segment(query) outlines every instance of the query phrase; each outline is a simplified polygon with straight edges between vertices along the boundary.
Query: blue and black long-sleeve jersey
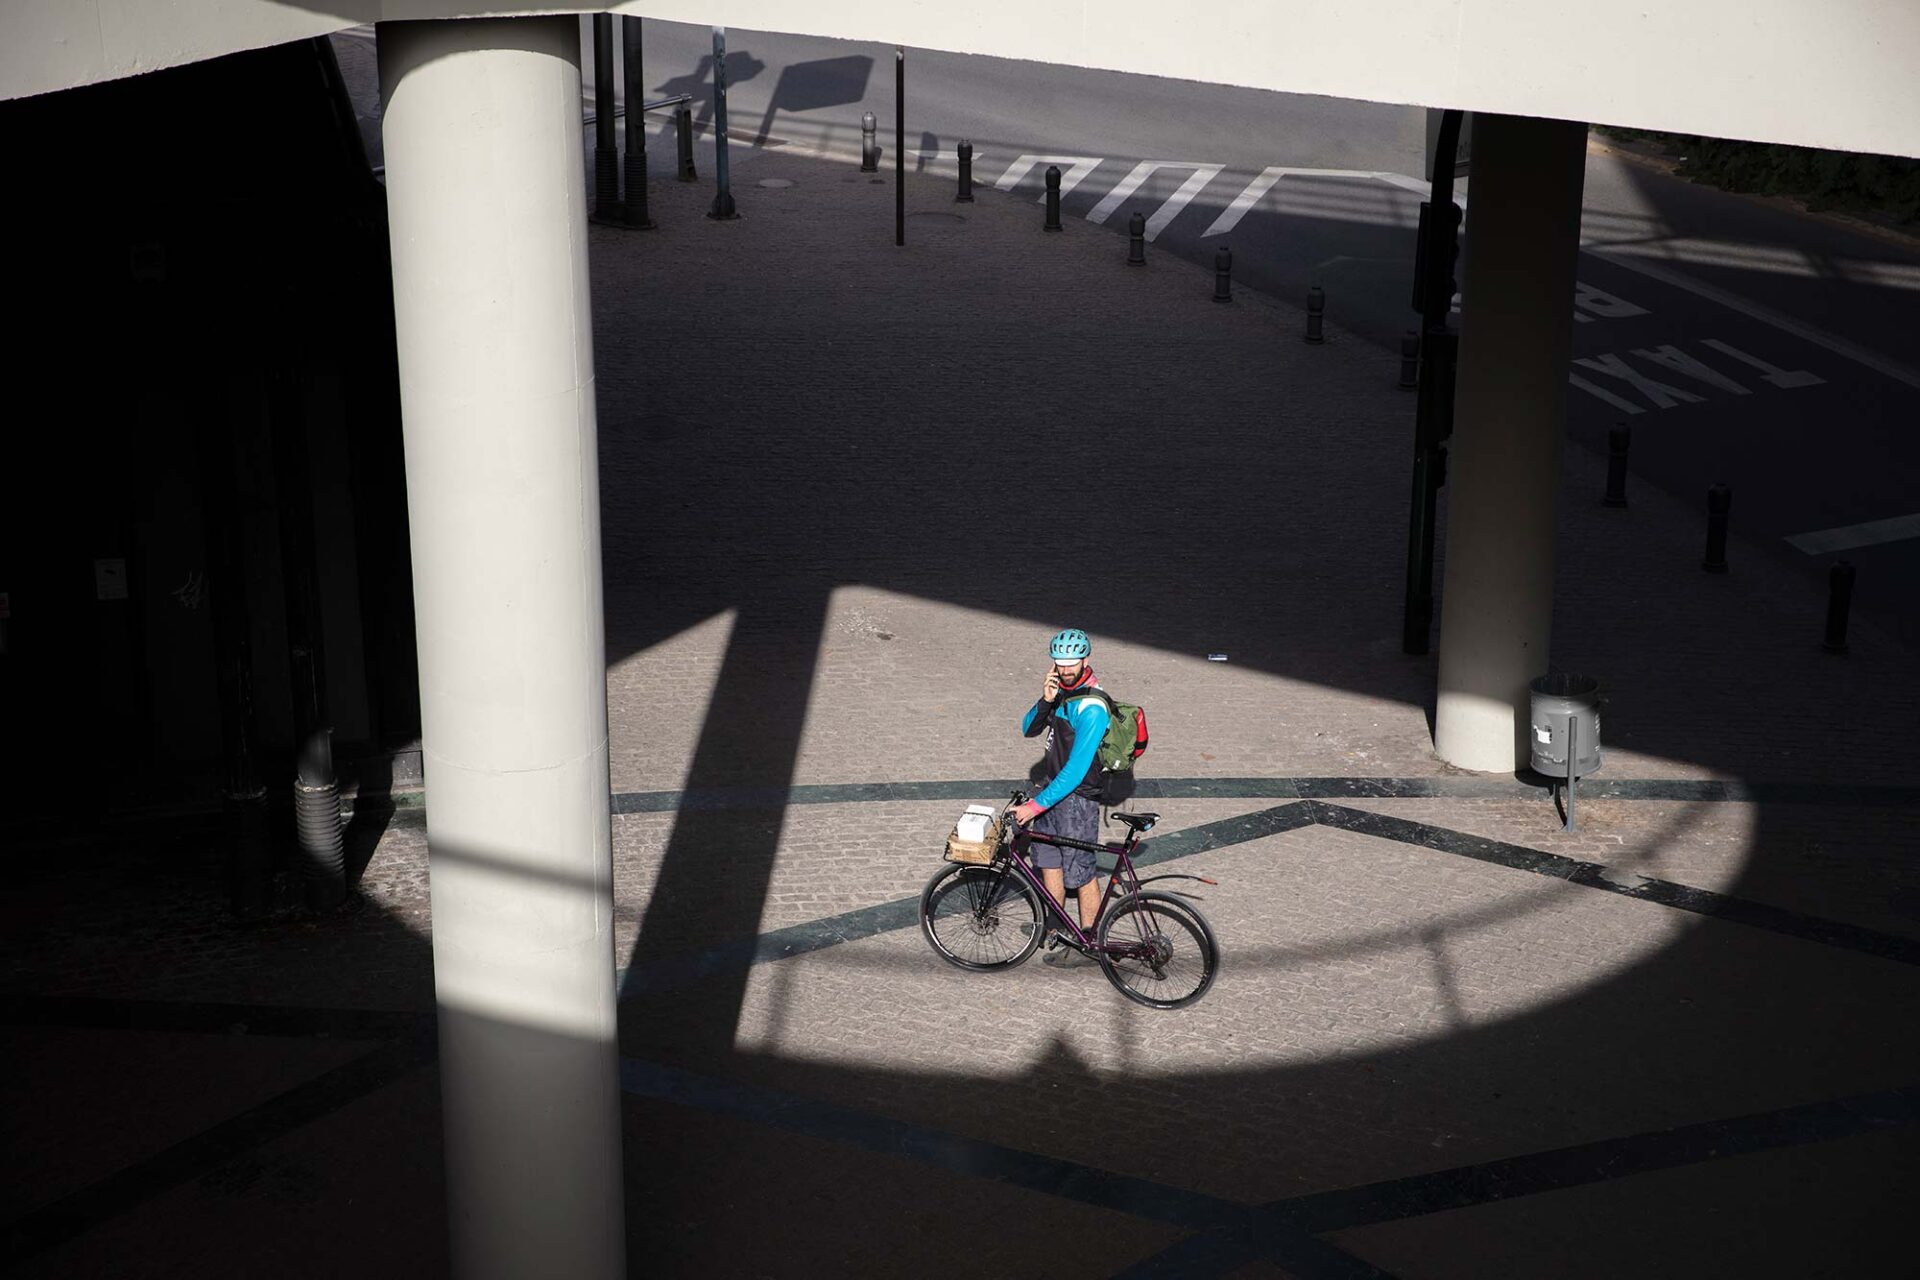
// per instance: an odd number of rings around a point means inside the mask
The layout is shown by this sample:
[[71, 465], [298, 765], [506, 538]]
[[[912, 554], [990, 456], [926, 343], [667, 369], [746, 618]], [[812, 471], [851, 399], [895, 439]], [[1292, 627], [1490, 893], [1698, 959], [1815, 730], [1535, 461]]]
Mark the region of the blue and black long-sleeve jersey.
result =
[[[1022, 720], [1023, 735], [1030, 737], [1048, 734], [1045, 746], [1046, 763], [1054, 776], [1033, 799], [1044, 810], [1079, 789], [1091, 795], [1100, 781], [1095, 763], [1098, 748], [1107, 731], [1110, 715], [1104, 698], [1093, 696], [1073, 697], [1073, 691], [1063, 691], [1051, 707], [1037, 699]], [[1091, 678], [1077, 688], [1098, 687]]]

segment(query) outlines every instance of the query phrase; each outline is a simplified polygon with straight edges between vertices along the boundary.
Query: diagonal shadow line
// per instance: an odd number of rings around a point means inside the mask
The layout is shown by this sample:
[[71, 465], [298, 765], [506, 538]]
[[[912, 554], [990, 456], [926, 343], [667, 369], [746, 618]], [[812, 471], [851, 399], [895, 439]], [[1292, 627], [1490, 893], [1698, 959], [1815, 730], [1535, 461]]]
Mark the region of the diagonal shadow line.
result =
[[[686, 936], [743, 939], [751, 950], [763, 915], [777, 855], [784, 805], [760, 810], [683, 809], [678, 813], [629, 958], [628, 973], [668, 962], [667, 971], [684, 974], [691, 962], [702, 976], [721, 976], [679, 1042], [682, 1048], [729, 1056], [752, 962], [740, 963], [732, 943], [720, 946], [728, 962], [673, 960]], [[830, 583], [810, 581], [773, 589], [741, 602], [689, 770], [687, 792], [723, 789], [752, 778], [757, 788], [779, 796], [789, 790], [796, 767], [830, 599]]]
[[1399, 842], [1556, 879], [1673, 909], [1910, 965], [1920, 963], [1920, 941], [1654, 878], [1632, 876], [1633, 885], [1607, 879], [1608, 867], [1428, 824], [1317, 801], [1304, 801], [1315, 808], [1318, 821], [1327, 826]]
[[326, 1115], [434, 1060], [437, 1045], [429, 1027], [380, 1047], [178, 1143], [157, 1154], [0, 1227], [0, 1258], [14, 1264], [68, 1241], [162, 1193], [205, 1174], [224, 1163]]

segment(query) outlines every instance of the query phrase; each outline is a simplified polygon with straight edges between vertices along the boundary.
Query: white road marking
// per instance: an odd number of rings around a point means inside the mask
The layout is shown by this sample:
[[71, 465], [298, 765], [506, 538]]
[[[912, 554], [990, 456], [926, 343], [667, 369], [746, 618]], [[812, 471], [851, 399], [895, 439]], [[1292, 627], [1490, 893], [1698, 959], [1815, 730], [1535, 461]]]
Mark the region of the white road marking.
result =
[[1748, 317], [1863, 365], [1887, 377], [1920, 390], [1920, 371], [1713, 286], [1705, 284], [1668, 269], [1622, 255], [1602, 246], [1587, 245], [1584, 251], [1615, 265], [1717, 303]]
[[1616, 355], [1607, 354], [1589, 358], [1578, 358], [1573, 362], [1583, 367], [1627, 382], [1644, 395], [1658, 408], [1665, 409], [1681, 403], [1699, 403], [1703, 398], [1688, 391], [1659, 382], [1635, 370]]
[[[1371, 176], [1386, 183], [1415, 193], [1427, 198], [1431, 197], [1432, 183], [1407, 175], [1388, 172], [1374, 172]], [[1468, 203], [1465, 191], [1461, 189], [1461, 181], [1456, 179], [1453, 197], [1454, 203], [1465, 209]]]
[[[1086, 157], [1043, 155], [1020, 155], [994, 184], [996, 189], [1004, 191], [1011, 190], [1037, 165], [1065, 165], [1069, 168], [1063, 173], [1060, 191], [1062, 198], [1089, 175], [1103, 160], [1099, 157]], [[1045, 194], [1043, 190], [1038, 202], [1045, 203]]]
[[1808, 555], [1825, 554], [1920, 537], [1920, 513], [1791, 536], [1784, 540]]
[[[1903, 384], [1920, 390], [1920, 370], [1818, 329], [1734, 294], [1638, 257], [1648, 251], [1637, 246], [1604, 244], [1597, 238], [1583, 238], [1582, 251], [1622, 268], [1702, 298], [1853, 361]], [[1254, 178], [1202, 234], [1202, 239], [1227, 233], [1286, 176], [1371, 179], [1428, 198], [1431, 194], [1431, 183], [1395, 172], [1269, 166]], [[1090, 174], [1101, 158], [1021, 155], [994, 185], [1001, 190], [1011, 189], [1037, 163], [1071, 165], [1062, 182], [1063, 195]], [[1895, 264], [1847, 263], [1840, 267], [1842, 277], [1898, 288], [1913, 288], [1920, 279], [1916, 269]], [[1812, 386], [1825, 380], [1807, 372], [1781, 370], [1711, 339], [1706, 344], [1762, 370], [1771, 385], [1786, 387]], [[1646, 313], [1645, 309], [1584, 285], [1575, 305], [1605, 318]], [[1574, 383], [1617, 404], [1625, 403], [1577, 377]], [[1622, 309], [1610, 313], [1592, 305], [1594, 299], [1614, 300]], [[1461, 183], [1456, 183], [1454, 202], [1465, 209], [1469, 201]]]
[[1101, 224], [1156, 171], [1165, 168], [1190, 169], [1194, 170], [1183, 184], [1146, 222], [1145, 239], [1152, 242], [1164, 227], [1223, 169], [1224, 165], [1173, 161], [1142, 161], [1087, 214], [1087, 221]]
[[1751, 390], [1681, 351], [1673, 345], [1663, 345], [1658, 347], [1634, 349], [1633, 354], [1737, 395], [1751, 395]]
[[1702, 339], [1702, 344], [1713, 348], [1731, 357], [1762, 371], [1763, 379], [1774, 386], [1784, 388], [1796, 388], [1823, 384], [1825, 379], [1804, 370], [1789, 371], [1781, 369], [1716, 339]]
[[1837, 270], [1842, 277], [1851, 281], [1879, 286], [1909, 290], [1920, 290], [1920, 266], [1878, 262], [1851, 262], [1843, 261], [1837, 264]]
[[1576, 309], [1592, 312], [1594, 316], [1610, 319], [1623, 318], [1648, 314], [1647, 309], [1584, 282], [1576, 281], [1574, 303]]
[[[1230, 232], [1246, 214], [1285, 176], [1376, 180], [1425, 195], [1430, 193], [1430, 185], [1402, 175], [1379, 171], [1268, 166], [1242, 190], [1200, 238], [1205, 238]], [[1465, 206], [1465, 195], [1456, 195], [1456, 202]]]
[[1630, 415], [1638, 415], [1644, 412], [1642, 407], [1616, 396], [1595, 384], [1574, 374], [1569, 374], [1568, 380], [1570, 384], [1591, 394], [1619, 410]]

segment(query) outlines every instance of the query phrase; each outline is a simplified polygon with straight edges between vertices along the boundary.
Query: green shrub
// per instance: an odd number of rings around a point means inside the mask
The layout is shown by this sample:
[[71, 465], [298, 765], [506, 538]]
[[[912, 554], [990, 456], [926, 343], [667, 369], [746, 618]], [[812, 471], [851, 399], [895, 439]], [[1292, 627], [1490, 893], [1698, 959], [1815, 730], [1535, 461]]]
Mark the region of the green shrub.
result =
[[1677, 173], [1726, 190], [1803, 198], [1811, 209], [1871, 210], [1887, 214], [1904, 223], [1920, 223], [1920, 160], [1609, 127], [1602, 131], [1617, 138], [1650, 141], [1661, 145], [1668, 154], [1685, 157]]

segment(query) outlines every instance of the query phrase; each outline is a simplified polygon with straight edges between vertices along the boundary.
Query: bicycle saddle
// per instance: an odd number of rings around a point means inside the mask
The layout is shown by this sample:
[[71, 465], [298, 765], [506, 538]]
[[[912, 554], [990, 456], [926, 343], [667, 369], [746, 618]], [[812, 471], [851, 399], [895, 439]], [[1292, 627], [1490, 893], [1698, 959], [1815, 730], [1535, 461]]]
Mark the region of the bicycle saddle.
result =
[[1135, 814], [1115, 811], [1110, 816], [1124, 823], [1132, 829], [1139, 832], [1144, 832], [1151, 829], [1160, 816], [1156, 813], [1145, 813]]

